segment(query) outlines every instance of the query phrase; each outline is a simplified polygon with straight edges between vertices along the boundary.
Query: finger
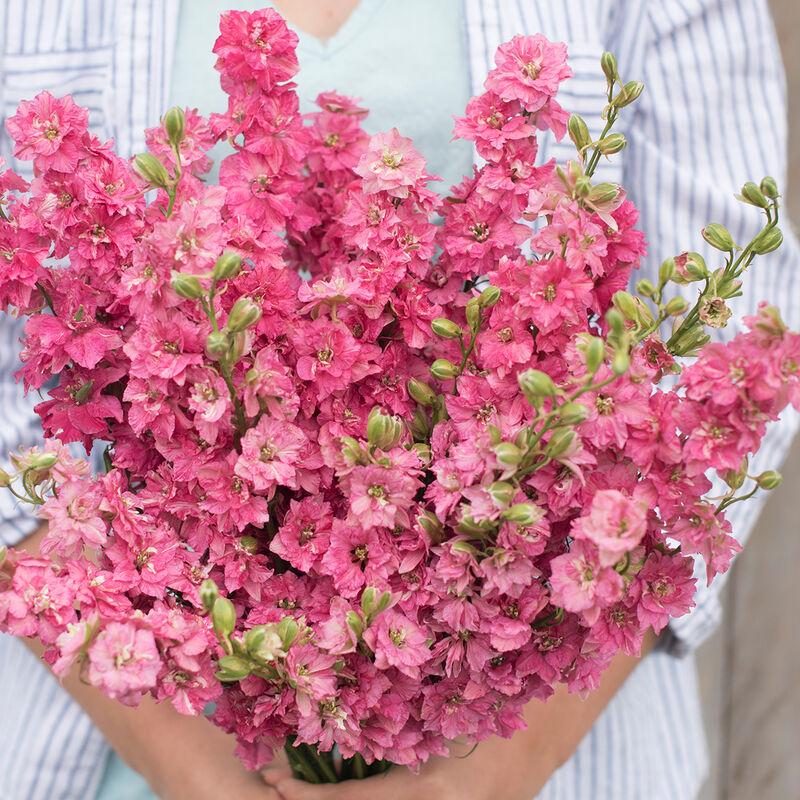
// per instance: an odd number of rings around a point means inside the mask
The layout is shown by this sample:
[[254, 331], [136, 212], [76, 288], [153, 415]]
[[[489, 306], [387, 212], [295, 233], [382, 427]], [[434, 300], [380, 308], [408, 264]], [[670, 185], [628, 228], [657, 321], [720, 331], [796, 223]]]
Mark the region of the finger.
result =
[[291, 769], [289, 767], [277, 766], [271, 766], [262, 768], [261, 775], [264, 782], [271, 786], [275, 786], [282, 780], [292, 777]]

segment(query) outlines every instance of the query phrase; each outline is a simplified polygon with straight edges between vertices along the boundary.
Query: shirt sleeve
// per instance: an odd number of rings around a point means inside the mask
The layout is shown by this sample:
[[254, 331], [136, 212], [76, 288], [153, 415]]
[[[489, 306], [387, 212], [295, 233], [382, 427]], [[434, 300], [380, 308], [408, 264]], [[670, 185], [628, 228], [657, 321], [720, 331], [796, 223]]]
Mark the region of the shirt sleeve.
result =
[[[6, 470], [12, 470], [8, 454], [22, 447], [28, 447], [42, 443], [41, 423], [33, 408], [40, 400], [35, 391], [23, 396], [23, 387], [15, 382], [14, 372], [19, 368], [20, 338], [23, 334], [26, 318], [18, 319], [0, 313], [0, 467]], [[0, 489], [0, 545], [13, 546], [28, 536], [39, 526], [40, 522], [31, 512], [31, 507], [18, 502], [7, 489]]]
[[[626, 21], [617, 21], [620, 70], [625, 80], [642, 79], [646, 88], [625, 131], [629, 145], [625, 152], [623, 184], [641, 212], [640, 226], [649, 237], [649, 254], [640, 277], [654, 277], [662, 260], [686, 250], [696, 250], [704, 256], [711, 269], [722, 265], [721, 254], [704, 244], [699, 232], [709, 221], [724, 223], [737, 243], [746, 244], [764, 223], [760, 210], [734, 199], [744, 182], [772, 175], [785, 192], [787, 131], [785, 78], [775, 31], [765, 0], [661, 0], [648, 3], [641, 15], [630, 14]], [[744, 277], [743, 296], [731, 302], [733, 318], [721, 336], [731, 339], [741, 328], [741, 317], [754, 311], [761, 299], [776, 304], [791, 329], [800, 330], [800, 248], [784, 215], [781, 226], [785, 239], [782, 248], [757, 260]], [[696, 607], [690, 614], [672, 622], [666, 647], [677, 655], [690, 651], [711, 634], [720, 620], [719, 592], [724, 582], [722, 575], [707, 589], [703, 567], [699, 563]], [[798, 426], [798, 415], [788, 411], [779, 423], [772, 423], [750, 473], [781, 466]], [[753, 527], [767, 494], [759, 492], [752, 500], [732, 505], [728, 512], [735, 538], [744, 543]], [[688, 286], [687, 298], [693, 301], [697, 290]]]

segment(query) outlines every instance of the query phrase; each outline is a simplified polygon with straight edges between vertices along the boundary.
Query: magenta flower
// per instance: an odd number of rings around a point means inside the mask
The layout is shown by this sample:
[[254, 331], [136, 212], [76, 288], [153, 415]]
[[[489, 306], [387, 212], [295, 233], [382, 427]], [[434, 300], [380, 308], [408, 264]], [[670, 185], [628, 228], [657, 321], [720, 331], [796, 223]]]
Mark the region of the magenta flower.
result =
[[430, 657], [431, 653], [427, 643], [428, 635], [426, 631], [404, 615], [391, 608], [379, 614], [364, 634], [364, 640], [374, 653], [376, 666], [380, 669], [396, 668], [413, 679], [419, 678], [420, 668]]
[[263, 416], [255, 428], [250, 429], [242, 440], [242, 452], [236, 462], [234, 470], [236, 474], [250, 483], [256, 492], [267, 492], [268, 498], [273, 495], [276, 487], [280, 485], [297, 489], [296, 466], [302, 458], [301, 453], [308, 445], [308, 439], [296, 425], [269, 417]]
[[387, 133], [378, 133], [371, 138], [367, 149], [362, 156], [354, 171], [363, 178], [363, 188], [366, 194], [385, 192], [393, 197], [406, 198], [409, 194], [409, 189], [430, 178], [425, 171], [425, 160], [414, 148], [411, 140], [401, 136], [398, 129], [394, 128]]

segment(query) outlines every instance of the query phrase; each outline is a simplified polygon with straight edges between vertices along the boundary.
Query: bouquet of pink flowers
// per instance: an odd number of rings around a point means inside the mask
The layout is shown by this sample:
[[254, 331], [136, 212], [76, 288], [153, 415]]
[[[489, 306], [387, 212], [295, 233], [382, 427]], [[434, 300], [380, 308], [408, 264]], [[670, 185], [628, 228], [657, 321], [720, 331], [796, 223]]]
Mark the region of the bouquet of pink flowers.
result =
[[[636, 296], [625, 289], [646, 248], [634, 208], [618, 185], [591, 182], [598, 160], [625, 147], [612, 125], [643, 85], [621, 81], [612, 55], [601, 60], [608, 83], [607, 129], [596, 139], [554, 100], [560, 82], [570, 76], [565, 47], [533, 35], [500, 46], [484, 94], [471, 100], [454, 133], [473, 142], [485, 164], [443, 198], [429, 190], [425, 160], [397, 130], [368, 137], [360, 126], [366, 112], [351, 98], [323, 93], [314, 114], [300, 115], [294, 85], [296, 39], [275, 11], [224, 14], [215, 50], [229, 106], [209, 119], [173, 108], [147, 136], [150, 151], [130, 164], [87, 132], [88, 111], [43, 92], [7, 122], [17, 158], [32, 159], [36, 177], [30, 185], [10, 171], [1, 172], [0, 303], [28, 316], [20, 374], [28, 389], [49, 391], [39, 407], [47, 445], [12, 456], [18, 472], [0, 481], [50, 523], [39, 557], [0, 553], [0, 627], [16, 635], [41, 637], [56, 675], [75, 669], [109, 696], [133, 705], [147, 692], [192, 715], [214, 702], [213, 721], [237, 737], [245, 764], [261, 766], [284, 744], [297, 776], [329, 782], [400, 764], [414, 768], [457, 736], [473, 742], [519, 729], [526, 701], [547, 698], [560, 681], [576, 692], [590, 691], [616, 652], [637, 653], [644, 634], [693, 607], [693, 554], [704, 558], [709, 580], [727, 568], [738, 546], [724, 517], [727, 506], [779, 481], [774, 471], [748, 476], [748, 458], [787, 402], [800, 407], [800, 340], [767, 305], [728, 344], [710, 343], [704, 327], [722, 327], [749, 263], [780, 245], [778, 189], [770, 178], [743, 186], [742, 199], [766, 212], [763, 230], [742, 248], [721, 225], [708, 225], [702, 236], [721, 253], [718, 268], [691, 252], [664, 261], [657, 283], [639, 280]], [[547, 129], [576, 143], [575, 162], [534, 166], [538, 131]], [[219, 186], [204, 184], [209, 149], [222, 138], [236, 151], [222, 161]], [[100, 475], [66, 445], [107, 443]], [[722, 475], [730, 491], [710, 499], [709, 469]], [[672, 283], [698, 287], [695, 304], [668, 290]]]

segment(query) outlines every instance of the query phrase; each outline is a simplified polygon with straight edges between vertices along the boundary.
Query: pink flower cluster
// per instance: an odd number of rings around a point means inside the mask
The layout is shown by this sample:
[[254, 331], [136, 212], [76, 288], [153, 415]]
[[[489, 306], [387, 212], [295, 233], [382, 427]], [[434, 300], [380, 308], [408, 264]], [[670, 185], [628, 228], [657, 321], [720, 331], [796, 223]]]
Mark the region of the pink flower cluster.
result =
[[[472, 100], [454, 132], [473, 142], [487, 163], [441, 199], [431, 190], [424, 159], [396, 129], [370, 138], [360, 127], [365, 113], [352, 98], [323, 93], [316, 113], [301, 117], [293, 84], [296, 40], [275, 11], [223, 14], [217, 65], [230, 98], [227, 112], [206, 120], [188, 109], [178, 138], [166, 123], [147, 138], [166, 171], [154, 200], [145, 204], [146, 183], [110, 147], [87, 134], [87, 112], [43, 92], [8, 121], [17, 157], [32, 159], [36, 176], [30, 186], [7, 170], [0, 177], [5, 220], [0, 221], [0, 303], [29, 315], [20, 373], [29, 390], [59, 381], [39, 407], [48, 447], [16, 458], [29, 490], [40, 493], [50, 530], [38, 559], [10, 552], [0, 568], [0, 628], [43, 639], [57, 675], [74, 667], [111, 697], [133, 704], [148, 692], [193, 715], [215, 700], [214, 722], [237, 736], [245, 762], [260, 765], [292, 734], [301, 742], [412, 766], [446, 750], [446, 739], [512, 735], [530, 698], [546, 699], [560, 681], [579, 693], [593, 688], [615, 652], [637, 653], [645, 632], [692, 608], [692, 553], [703, 554], [711, 577], [726, 568], [737, 547], [723, 516], [707, 498], [706, 470], [735, 471], [788, 401], [800, 407], [800, 337], [786, 331], [768, 308], [730, 345], [709, 345], [671, 392], [656, 385], [672, 360], [654, 333], [630, 349], [630, 368], [617, 370], [607, 313], [645, 251], [636, 211], [619, 188], [595, 195], [577, 191], [573, 171], [535, 165], [537, 129], [565, 132], [567, 116], [553, 98], [568, 75], [565, 46], [519, 36], [500, 48], [484, 94]], [[64, 444], [108, 441], [106, 473], [93, 477]], [[202, 182], [209, 148], [222, 137], [236, 150], [222, 162], [220, 187]], [[206, 598], [210, 578], [230, 605]]]

